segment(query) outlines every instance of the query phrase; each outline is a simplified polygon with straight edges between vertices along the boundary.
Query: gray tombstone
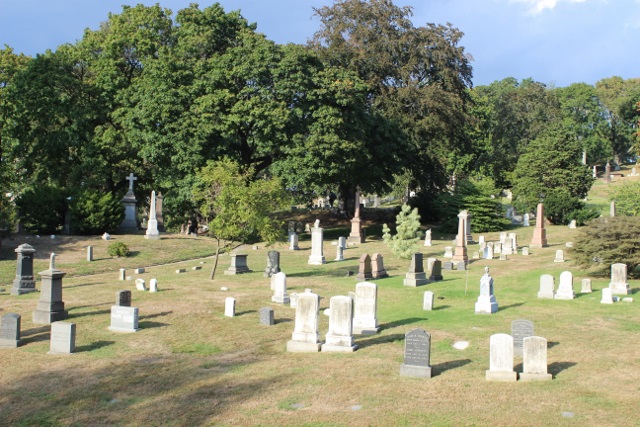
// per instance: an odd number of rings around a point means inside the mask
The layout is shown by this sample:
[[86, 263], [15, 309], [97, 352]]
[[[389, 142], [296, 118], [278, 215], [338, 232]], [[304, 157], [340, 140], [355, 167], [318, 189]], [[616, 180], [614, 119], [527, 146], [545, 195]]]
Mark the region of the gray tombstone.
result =
[[36, 250], [30, 245], [25, 243], [17, 247], [15, 251], [17, 255], [16, 274], [10, 294], [13, 295], [18, 295], [36, 291], [35, 282], [33, 271], [33, 261]]
[[280, 272], [280, 252], [272, 250], [267, 253], [267, 265], [264, 273], [264, 277], [271, 277], [272, 275]]
[[119, 227], [119, 230], [123, 232], [132, 231], [137, 231], [136, 210], [136, 201], [135, 195], [133, 191], [133, 182], [138, 179], [131, 172], [127, 178], [125, 179], [129, 181], [129, 188], [126, 194], [121, 201], [121, 202], [125, 209], [125, 217]]
[[522, 356], [523, 346], [523, 339], [534, 335], [534, 325], [531, 321], [524, 319], [518, 319], [511, 322], [511, 336], [513, 337], [514, 351], [514, 356]]
[[357, 280], [368, 280], [373, 278], [372, 272], [371, 257], [367, 254], [362, 254], [359, 259], [359, 269], [358, 273], [356, 277]]
[[48, 270], [38, 273], [41, 277], [41, 292], [37, 307], [33, 314], [33, 323], [42, 324], [48, 324], [68, 318], [68, 313], [64, 308], [64, 303], [62, 300], [62, 278], [67, 274], [55, 268], [55, 254], [52, 253], [50, 259], [50, 266]]
[[299, 241], [298, 234], [295, 232], [290, 232], [289, 235], [289, 250], [299, 250], [298, 239]]
[[20, 338], [21, 330], [21, 316], [16, 313], [8, 313], [3, 315], [0, 321], [0, 348], [16, 348], [23, 344]]
[[270, 326], [275, 324], [274, 315], [274, 310], [270, 307], [262, 307], [259, 311], [259, 316], [260, 324], [266, 325]]
[[138, 332], [138, 307], [119, 306], [115, 305], [111, 307], [111, 322], [109, 330], [115, 332]]
[[56, 321], [51, 323], [50, 344], [50, 350], [47, 354], [72, 354], [75, 350], [76, 327], [75, 323]]
[[420, 253], [414, 253], [412, 256], [411, 263], [408, 271], [405, 276], [404, 283], [403, 281], [404, 286], [410, 286], [414, 287], [429, 283], [424, 271], [423, 260], [423, 255]]
[[429, 281], [443, 281], [442, 270], [442, 262], [434, 258], [427, 258], [427, 272], [429, 275]]
[[88, 262], [92, 262], [93, 260], [93, 247], [91, 246], [87, 246], [87, 260]]
[[252, 272], [247, 265], [247, 254], [231, 254], [231, 262], [230, 267], [226, 270], [224, 272], [225, 275], [233, 275], [247, 273]]
[[336, 248], [336, 256], [335, 261], [343, 261], [344, 259], [344, 248], [338, 243], [337, 247]]
[[372, 278], [381, 278], [388, 277], [387, 273], [384, 266], [383, 256], [378, 253], [374, 253], [371, 260], [372, 264]]
[[400, 374], [402, 376], [422, 378], [431, 378], [430, 354], [431, 338], [430, 334], [421, 329], [413, 329], [405, 334], [404, 363], [401, 365]]
[[129, 290], [121, 290], [116, 292], [116, 301], [115, 305], [117, 306], [126, 307], [130, 307], [131, 305], [131, 291]]

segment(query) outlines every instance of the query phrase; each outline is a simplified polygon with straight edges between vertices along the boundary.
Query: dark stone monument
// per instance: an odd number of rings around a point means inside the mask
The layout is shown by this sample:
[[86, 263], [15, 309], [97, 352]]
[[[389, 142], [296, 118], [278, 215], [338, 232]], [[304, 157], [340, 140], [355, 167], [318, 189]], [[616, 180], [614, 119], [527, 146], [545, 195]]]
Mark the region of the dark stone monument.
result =
[[406, 274], [403, 284], [405, 286], [410, 286], [414, 287], [429, 283], [426, 277], [426, 273], [424, 272], [423, 257], [422, 253], [413, 253], [410, 265], [409, 270]]
[[136, 208], [136, 201], [135, 195], [133, 191], [133, 182], [138, 179], [131, 172], [127, 178], [125, 179], [129, 181], [129, 186], [128, 190], [126, 194], [121, 201], [121, 202], [125, 209], [125, 217], [119, 227], [119, 231], [125, 232], [132, 231], [137, 231]]
[[364, 281], [369, 280], [373, 278], [372, 272], [371, 257], [367, 254], [362, 254], [359, 259], [359, 269], [358, 273], [356, 277], [357, 280]]
[[442, 262], [434, 258], [429, 258], [427, 264], [429, 276], [429, 281], [443, 281], [442, 270]]
[[273, 325], [275, 324], [274, 315], [274, 310], [270, 307], [263, 307], [259, 310], [259, 314], [260, 324], [267, 325]]
[[14, 249], [17, 254], [16, 276], [13, 282], [13, 286], [10, 292], [11, 295], [18, 295], [31, 292], [36, 292], [35, 281], [33, 271], [33, 259], [36, 251], [30, 244], [23, 244]]
[[513, 337], [514, 351], [514, 356], [523, 356], [523, 340], [527, 337], [534, 336], [534, 325], [531, 321], [524, 319], [518, 319], [511, 322], [511, 336]]
[[116, 301], [115, 305], [125, 307], [130, 307], [131, 305], [131, 291], [129, 290], [121, 290], [116, 292]]
[[421, 329], [414, 329], [405, 334], [405, 341], [404, 364], [401, 366], [400, 375], [404, 376], [422, 378], [431, 378], [430, 353], [431, 338], [429, 333]]
[[281, 272], [280, 265], [280, 252], [272, 250], [267, 253], [267, 265], [264, 273], [264, 277], [270, 277], [274, 274]]
[[38, 273], [41, 277], [41, 293], [37, 308], [33, 313], [33, 323], [42, 324], [50, 324], [54, 322], [66, 319], [69, 313], [64, 308], [64, 303], [62, 300], [62, 278], [67, 274], [55, 268], [55, 253], [51, 253], [50, 266], [48, 270]]
[[231, 254], [231, 263], [230, 267], [226, 270], [224, 272], [225, 275], [231, 275], [247, 273], [252, 272], [247, 265], [247, 254]]
[[372, 274], [373, 278], [380, 278], [389, 277], [385, 269], [382, 255], [378, 253], [374, 253], [371, 261], [372, 263]]
[[16, 348], [23, 344], [20, 338], [21, 320], [21, 316], [16, 313], [8, 313], [3, 315], [0, 321], [0, 348]]

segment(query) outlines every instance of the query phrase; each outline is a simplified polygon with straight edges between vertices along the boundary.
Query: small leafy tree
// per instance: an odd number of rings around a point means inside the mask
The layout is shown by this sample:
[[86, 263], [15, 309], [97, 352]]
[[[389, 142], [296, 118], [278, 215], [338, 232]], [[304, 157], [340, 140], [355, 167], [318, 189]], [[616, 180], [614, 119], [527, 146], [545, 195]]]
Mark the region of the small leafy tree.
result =
[[410, 259], [415, 250], [416, 245], [422, 236], [422, 232], [419, 230], [420, 226], [420, 216], [416, 207], [412, 210], [410, 206], [406, 204], [402, 206], [401, 211], [396, 218], [396, 234], [391, 237], [391, 231], [387, 225], [383, 223], [383, 239], [387, 244], [395, 255], [402, 259]]
[[572, 249], [572, 257], [579, 266], [593, 269], [593, 273], [607, 274], [610, 269], [610, 265], [614, 263], [626, 263], [630, 275], [640, 263], [640, 241], [638, 237], [640, 233], [640, 217], [619, 216], [621, 217], [603, 217], [589, 223], [581, 229]]
[[633, 182], [617, 188], [611, 198], [611, 200], [615, 200], [616, 215], [637, 216], [640, 216], [640, 182]]
[[74, 232], [78, 234], [100, 234], [104, 232], [114, 232], [125, 217], [124, 207], [119, 199], [110, 193], [102, 193], [98, 191], [89, 189], [84, 191], [78, 195], [73, 197], [70, 203], [71, 223]]
[[21, 223], [25, 230], [31, 232], [44, 234], [55, 233], [59, 231], [64, 223], [64, 218], [67, 207], [64, 191], [56, 187], [43, 185], [32, 189], [27, 190], [19, 196], [16, 202]]
[[283, 230], [282, 221], [273, 218], [269, 215], [288, 206], [289, 197], [282, 187], [279, 179], [254, 178], [254, 171], [251, 167], [243, 169], [237, 162], [227, 159], [209, 163], [197, 175], [197, 184], [192, 192], [203, 216], [209, 220], [209, 233], [216, 241], [215, 261], [209, 278], [213, 280], [217, 267], [220, 251], [231, 247], [234, 242], [244, 243], [253, 236], [259, 238], [271, 245], [280, 238]]
[[600, 215], [598, 211], [592, 208], [588, 208], [585, 203], [576, 198], [571, 196], [567, 190], [560, 189], [549, 193], [544, 200], [545, 208], [545, 216], [552, 224], [561, 225], [567, 225], [572, 220], [576, 220], [577, 225], [583, 225], [589, 221], [596, 218]]

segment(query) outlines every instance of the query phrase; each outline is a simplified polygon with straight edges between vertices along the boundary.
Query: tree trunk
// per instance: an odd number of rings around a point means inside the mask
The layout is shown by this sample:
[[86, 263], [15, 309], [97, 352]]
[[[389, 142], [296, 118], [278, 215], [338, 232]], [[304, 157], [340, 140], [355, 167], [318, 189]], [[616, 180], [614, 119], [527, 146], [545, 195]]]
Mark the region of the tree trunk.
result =
[[220, 243], [219, 239], [217, 239], [217, 243], [215, 256], [214, 263], [210, 276], [210, 280], [214, 280], [214, 276], [217, 268], [219, 256], [220, 248]]

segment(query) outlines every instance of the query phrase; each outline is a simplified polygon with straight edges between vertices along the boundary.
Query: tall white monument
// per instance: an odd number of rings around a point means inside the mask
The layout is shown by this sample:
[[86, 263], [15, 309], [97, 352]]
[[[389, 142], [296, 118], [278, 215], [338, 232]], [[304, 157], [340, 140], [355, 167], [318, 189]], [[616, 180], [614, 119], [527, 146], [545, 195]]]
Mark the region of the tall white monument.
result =
[[149, 216], [147, 229], [145, 235], [146, 239], [156, 240], [160, 239], [158, 228], [158, 222], [156, 216], [156, 196], [155, 191], [152, 191], [150, 206]]

